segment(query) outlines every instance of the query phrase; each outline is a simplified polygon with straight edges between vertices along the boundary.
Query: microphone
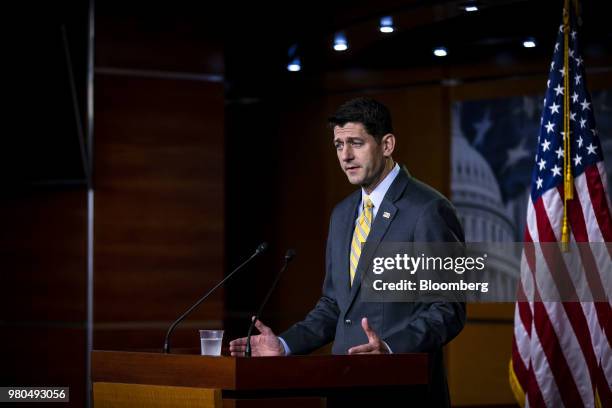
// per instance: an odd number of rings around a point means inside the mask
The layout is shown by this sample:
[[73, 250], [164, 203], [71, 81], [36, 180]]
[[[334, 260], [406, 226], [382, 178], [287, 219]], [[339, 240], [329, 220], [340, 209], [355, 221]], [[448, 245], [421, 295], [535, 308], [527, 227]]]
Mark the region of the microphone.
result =
[[170, 353], [170, 338], [177, 325], [183, 320], [196, 308], [218, 288], [253, 259], [262, 253], [268, 248], [268, 243], [263, 241], [257, 248], [253, 254], [245, 261], [237, 267], [229, 274], [203, 296], [193, 305], [182, 314], [179, 318], [175, 320], [169, 328], [165, 336], [163, 351], [166, 354]]
[[296, 253], [295, 249], [288, 249], [284, 257], [284, 264], [280, 271], [277, 275], [274, 281], [255, 316], [252, 320], [248, 330], [246, 344], [245, 353], [245, 357], [251, 357], [251, 338], [252, 332], [256, 322], [259, 318], [262, 312], [264, 307], [269, 299], [271, 295], [278, 283], [282, 275], [287, 268], [290, 261], [295, 257]]

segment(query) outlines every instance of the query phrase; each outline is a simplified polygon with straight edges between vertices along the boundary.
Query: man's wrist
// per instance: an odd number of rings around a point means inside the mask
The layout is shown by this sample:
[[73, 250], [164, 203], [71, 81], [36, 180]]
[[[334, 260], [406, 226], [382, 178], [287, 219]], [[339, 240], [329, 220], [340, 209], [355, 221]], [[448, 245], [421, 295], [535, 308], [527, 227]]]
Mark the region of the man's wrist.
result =
[[287, 356], [291, 354], [291, 351], [287, 343], [286, 342], [282, 337], [278, 337], [281, 347], [283, 351], [283, 355]]

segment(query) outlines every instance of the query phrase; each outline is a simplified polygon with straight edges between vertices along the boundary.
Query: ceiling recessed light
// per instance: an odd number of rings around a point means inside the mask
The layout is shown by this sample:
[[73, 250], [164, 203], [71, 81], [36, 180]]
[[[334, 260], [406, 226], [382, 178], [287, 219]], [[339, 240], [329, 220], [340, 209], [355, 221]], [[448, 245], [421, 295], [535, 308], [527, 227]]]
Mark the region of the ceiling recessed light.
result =
[[528, 48], [535, 48], [537, 44], [534, 38], [530, 37], [523, 41], [523, 47]]
[[465, 11], [469, 13], [478, 11], [479, 9], [478, 5], [478, 1], [474, 0], [469, 0], [460, 5]]
[[337, 51], [344, 51], [348, 49], [348, 42], [344, 33], [342, 32], [337, 32], [334, 37], [333, 49]]
[[298, 54], [298, 44], [294, 44], [288, 48], [288, 59], [289, 63], [287, 65], [287, 70], [291, 72], [297, 72], [301, 70], [301, 62], [300, 58]]
[[391, 16], [385, 16], [380, 19], [379, 31], [383, 33], [390, 33], [394, 31], [393, 22], [393, 20]]
[[434, 55], [438, 57], [444, 57], [448, 55], [448, 52], [446, 48], [441, 46], [442, 47], [436, 47], [433, 51]]
[[287, 66], [287, 70], [291, 72], [299, 72], [301, 69], [301, 64], [300, 59], [299, 57], [295, 57]]

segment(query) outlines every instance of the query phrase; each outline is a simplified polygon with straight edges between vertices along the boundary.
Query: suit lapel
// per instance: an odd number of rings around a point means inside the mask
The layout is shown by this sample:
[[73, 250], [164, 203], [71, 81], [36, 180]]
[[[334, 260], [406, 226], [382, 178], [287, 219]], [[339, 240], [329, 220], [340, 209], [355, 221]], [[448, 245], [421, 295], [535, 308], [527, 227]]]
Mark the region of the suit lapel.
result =
[[340, 259], [338, 265], [340, 265], [340, 286], [339, 291], [344, 302], [348, 299], [350, 288], [349, 261], [350, 247], [353, 235], [358, 206], [361, 200], [361, 190], [354, 193], [348, 210], [343, 214], [339, 224], [342, 228], [341, 232], [342, 246], [340, 253]]
[[[363, 252], [360, 257], [352, 287], [350, 289], [349, 301], [346, 310], [348, 310], [356, 297], [361, 285], [362, 275], [370, 263], [372, 257], [394, 219], [398, 210], [394, 204], [402, 195], [407, 185], [409, 174], [405, 168], [402, 168], [389, 188], [378, 210], [370, 232], [367, 238], [367, 244], [368, 250]], [[350, 249], [347, 245], [346, 251], [347, 255]], [[348, 272], [348, 254], [347, 256], [347, 270]]]

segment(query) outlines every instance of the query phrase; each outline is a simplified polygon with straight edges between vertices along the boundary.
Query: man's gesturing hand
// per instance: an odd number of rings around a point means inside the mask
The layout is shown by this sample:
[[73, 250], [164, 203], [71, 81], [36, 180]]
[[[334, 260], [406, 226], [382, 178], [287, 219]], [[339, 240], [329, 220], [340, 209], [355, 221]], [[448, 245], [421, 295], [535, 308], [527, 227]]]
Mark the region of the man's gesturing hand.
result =
[[[251, 350], [252, 356], [281, 356], [285, 354], [285, 351], [279, 339], [270, 328], [264, 325], [261, 321], [257, 320], [254, 327], [262, 334], [251, 336]], [[237, 339], [230, 342], [230, 348], [231, 356], [244, 356], [246, 347], [246, 337]]]
[[368, 343], [352, 347], [348, 350], [348, 354], [388, 354], [389, 350], [387, 346], [373, 330], [369, 326], [367, 317], [363, 317], [361, 323], [362, 327], [368, 339]]

